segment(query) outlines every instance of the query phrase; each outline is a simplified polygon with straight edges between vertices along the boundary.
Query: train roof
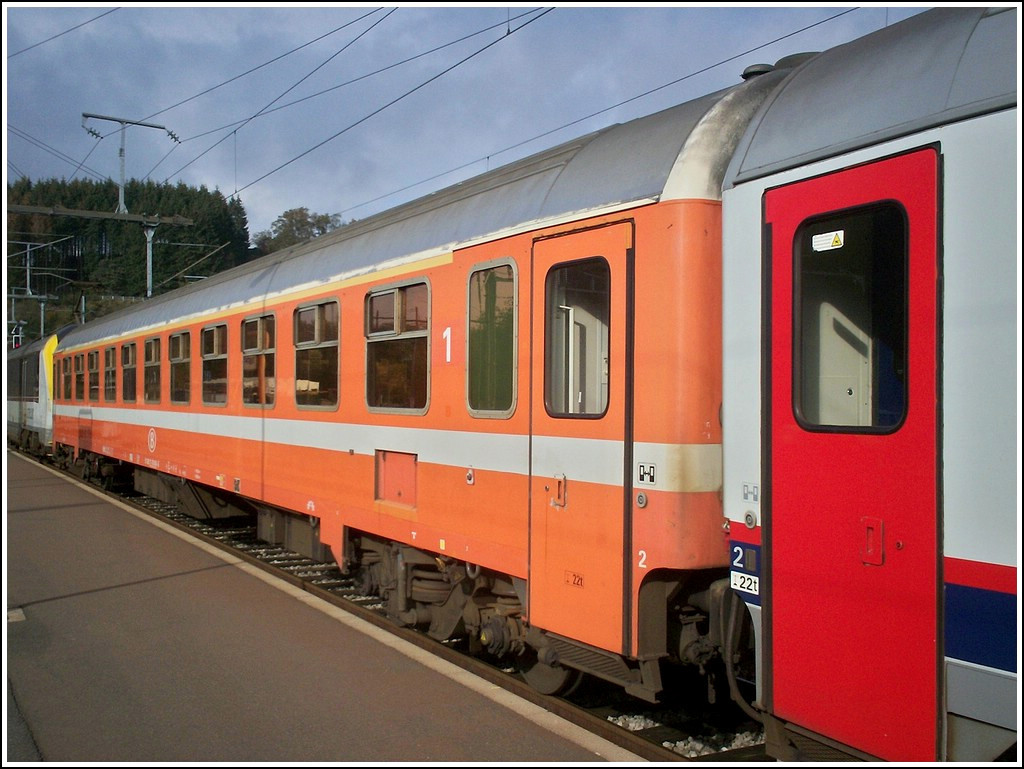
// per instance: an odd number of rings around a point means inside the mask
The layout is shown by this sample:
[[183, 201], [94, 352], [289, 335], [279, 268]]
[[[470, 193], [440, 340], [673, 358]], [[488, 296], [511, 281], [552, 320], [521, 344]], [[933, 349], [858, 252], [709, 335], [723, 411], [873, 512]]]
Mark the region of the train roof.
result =
[[726, 174], [725, 189], [755, 178], [946, 123], [1017, 105], [1018, 29], [1016, 8], [941, 7], [916, 15], [902, 22], [814, 56], [795, 69], [763, 105], [749, 127]]
[[268, 297], [357, 276], [538, 227], [660, 199], [696, 197], [720, 199], [722, 179], [737, 141], [762, 100], [782, 75], [781, 71], [750, 79], [729, 88], [626, 123], [613, 125], [366, 219], [354, 222], [317, 238], [95, 320], [72, 333], [64, 343], [70, 348], [204, 314], [235, 308]]

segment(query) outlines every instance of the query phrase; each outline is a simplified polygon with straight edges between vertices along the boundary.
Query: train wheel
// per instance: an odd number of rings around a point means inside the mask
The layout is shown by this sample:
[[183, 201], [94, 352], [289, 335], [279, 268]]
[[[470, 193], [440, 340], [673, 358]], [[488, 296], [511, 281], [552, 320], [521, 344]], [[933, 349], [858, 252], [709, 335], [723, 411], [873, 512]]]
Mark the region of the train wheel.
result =
[[535, 690], [542, 694], [556, 696], [567, 696], [573, 693], [579, 686], [583, 679], [584, 674], [580, 671], [558, 665], [549, 665], [534, 658], [520, 665], [520, 672], [526, 682]]

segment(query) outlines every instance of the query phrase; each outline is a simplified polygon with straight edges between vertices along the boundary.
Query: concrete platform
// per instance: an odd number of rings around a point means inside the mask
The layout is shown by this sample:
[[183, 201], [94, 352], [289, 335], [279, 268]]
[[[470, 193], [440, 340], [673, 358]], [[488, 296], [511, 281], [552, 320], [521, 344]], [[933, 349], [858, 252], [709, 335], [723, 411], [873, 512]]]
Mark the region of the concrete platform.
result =
[[47, 467], [7, 452], [5, 521], [7, 730], [5, 765], [14, 762], [403, 762], [478, 763], [633, 762], [641, 759], [404, 642], [288, 584], [100, 495], [97, 490], [58, 475]]

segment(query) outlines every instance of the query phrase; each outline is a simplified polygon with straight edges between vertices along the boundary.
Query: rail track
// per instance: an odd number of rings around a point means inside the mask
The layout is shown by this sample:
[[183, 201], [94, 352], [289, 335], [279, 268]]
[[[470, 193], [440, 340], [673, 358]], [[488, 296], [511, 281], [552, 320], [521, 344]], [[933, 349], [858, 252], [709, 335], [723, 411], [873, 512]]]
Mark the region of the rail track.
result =
[[[687, 702], [668, 702], [660, 706], [650, 706], [626, 695], [618, 688], [588, 677], [570, 699], [539, 694], [513, 672], [466, 653], [458, 641], [442, 643], [414, 629], [395, 624], [385, 615], [380, 597], [361, 594], [357, 580], [342, 573], [335, 563], [323, 563], [258, 539], [255, 519], [243, 517], [202, 521], [190, 517], [168, 503], [137, 493], [103, 489], [109, 496], [262, 569], [319, 598], [432, 653], [647, 760], [659, 762], [714, 761], [741, 763], [767, 761], [759, 725], [743, 718], [737, 707], [735, 715], [723, 715], [721, 709], [712, 711]], [[71, 478], [81, 481], [80, 475], [62, 470]]]

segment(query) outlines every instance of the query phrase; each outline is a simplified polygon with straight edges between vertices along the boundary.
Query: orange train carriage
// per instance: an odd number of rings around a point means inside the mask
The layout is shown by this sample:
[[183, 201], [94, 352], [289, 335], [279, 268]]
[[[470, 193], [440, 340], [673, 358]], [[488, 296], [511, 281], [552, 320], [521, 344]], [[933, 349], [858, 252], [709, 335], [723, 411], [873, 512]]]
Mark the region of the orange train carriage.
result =
[[464, 628], [488, 651], [523, 661], [527, 678], [543, 691], [561, 692], [586, 671], [609, 679], [652, 701], [662, 689], [661, 660], [673, 658], [713, 669], [729, 554], [721, 508], [720, 175], [746, 121], [784, 69], [644, 119], [609, 128], [477, 179], [84, 326], [68, 334], [56, 358], [57, 400], [54, 434], [60, 460], [101, 476], [132, 468], [139, 489], [185, 497], [201, 515], [218, 515], [243, 505], [259, 513], [264, 535], [334, 558], [386, 598], [392, 615], [443, 639]]

